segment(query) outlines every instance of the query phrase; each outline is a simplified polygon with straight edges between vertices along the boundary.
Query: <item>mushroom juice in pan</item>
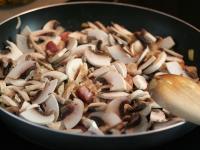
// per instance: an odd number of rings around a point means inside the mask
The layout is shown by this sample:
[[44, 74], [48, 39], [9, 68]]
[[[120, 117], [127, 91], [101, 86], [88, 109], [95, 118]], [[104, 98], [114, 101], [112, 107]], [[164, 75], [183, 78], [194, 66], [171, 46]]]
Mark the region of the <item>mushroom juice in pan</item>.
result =
[[0, 105], [8, 111], [17, 115], [31, 122], [45, 126], [54, 129], [72, 133], [103, 135], [132, 134], [162, 128], [180, 122], [184, 120], [172, 114], [157, 104], [151, 97], [147, 89], [149, 83], [151, 79], [159, 75], [166, 74], [173, 74], [191, 78], [198, 83], [197, 67], [185, 65], [182, 55], [177, 53], [173, 50], [175, 43], [171, 36], [165, 37], [155, 36], [144, 29], [140, 31], [132, 32], [119, 24], [113, 23], [109, 26], [105, 26], [100, 21], [83, 23], [81, 31], [67, 31], [55, 20], [50, 20], [40, 30], [32, 31], [27, 25], [20, 33], [16, 35], [16, 43], [7, 40], [6, 53], [0, 54]]

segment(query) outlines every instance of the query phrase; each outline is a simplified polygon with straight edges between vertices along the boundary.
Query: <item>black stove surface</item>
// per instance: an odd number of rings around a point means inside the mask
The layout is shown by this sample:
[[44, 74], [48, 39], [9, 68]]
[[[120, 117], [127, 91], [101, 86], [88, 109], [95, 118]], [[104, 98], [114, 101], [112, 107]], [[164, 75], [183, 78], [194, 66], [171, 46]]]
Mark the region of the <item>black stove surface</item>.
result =
[[[188, 1], [176, 0], [171, 1], [167, 0], [157, 1], [159, 0], [122, 0], [121, 2], [129, 3], [144, 6], [155, 9], [171, 14], [184, 20], [190, 23], [198, 28], [200, 28], [200, 16], [198, 15], [199, 9], [198, 1], [192, 0]], [[32, 150], [40, 149], [43, 148], [39, 146], [26, 141], [23, 139], [19, 137], [9, 130], [5, 125], [0, 122], [1, 147], [5, 147], [4, 146], [8, 149], [15, 147], [15, 149], [26, 149]], [[197, 128], [188, 134], [176, 140], [164, 145], [154, 148], [152, 149], [156, 150], [158, 149], [158, 150], [162, 148], [162, 150], [180, 149], [188, 149], [192, 150], [193, 149], [198, 149], [196, 148], [199, 144], [200, 134], [200, 127], [197, 127]], [[152, 150], [149, 147], [148, 150]], [[7, 144], [7, 143], [11, 143], [12, 144]], [[69, 148], [70, 150], [70, 147], [66, 147]]]

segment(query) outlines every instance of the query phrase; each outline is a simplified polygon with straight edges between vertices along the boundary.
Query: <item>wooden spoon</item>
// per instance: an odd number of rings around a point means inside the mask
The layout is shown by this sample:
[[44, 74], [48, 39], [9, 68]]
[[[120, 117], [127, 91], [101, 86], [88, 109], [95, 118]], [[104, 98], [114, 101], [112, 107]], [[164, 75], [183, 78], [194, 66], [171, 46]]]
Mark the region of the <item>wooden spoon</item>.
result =
[[200, 86], [195, 82], [191, 79], [184, 77], [176, 75], [166, 74], [167, 75], [162, 75], [158, 76], [151, 81], [148, 88], [151, 96], [159, 105], [171, 112], [171, 113], [183, 118], [187, 121], [200, 125]]

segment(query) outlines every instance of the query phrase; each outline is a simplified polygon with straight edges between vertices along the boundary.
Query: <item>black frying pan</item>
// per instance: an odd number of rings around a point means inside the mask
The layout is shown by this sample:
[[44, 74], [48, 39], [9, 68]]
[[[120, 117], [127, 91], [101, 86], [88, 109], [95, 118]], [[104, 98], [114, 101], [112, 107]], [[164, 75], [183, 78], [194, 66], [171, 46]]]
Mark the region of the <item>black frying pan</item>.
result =
[[[185, 56], [186, 63], [190, 65], [195, 65], [200, 69], [200, 64], [198, 60], [200, 53], [199, 45], [200, 41], [200, 31], [191, 25], [181, 20], [166, 14], [153, 10], [137, 6], [104, 2], [77, 2], [71, 3], [54, 5], [26, 12], [19, 15], [22, 21], [22, 29], [25, 25], [29, 25], [34, 30], [39, 28], [49, 20], [52, 19], [58, 19], [67, 30], [74, 30], [79, 29], [81, 22], [94, 21], [98, 20], [106, 24], [111, 22], [116, 22], [125, 26], [131, 30], [135, 31], [144, 28], [156, 35], [166, 36], [170, 35], [175, 39], [177, 44], [176, 49]], [[176, 138], [182, 136], [192, 130], [195, 126], [189, 123], [181, 123], [159, 130], [141, 133], [133, 135], [111, 136], [91, 136], [71, 134], [51, 130], [45, 127], [33, 124], [5, 111], [3, 108], [0, 108], [0, 119], [6, 124], [15, 132], [21, 136], [31, 141], [47, 147], [54, 148], [96, 147], [101, 148], [123, 148], [131, 146], [132, 149], [153, 146], [167, 142]], [[0, 24], [0, 49], [3, 49], [4, 43], [7, 39], [15, 40], [16, 33], [19, 32], [15, 29], [17, 22], [16, 16], [7, 20]], [[192, 62], [188, 61], [187, 56], [187, 50], [192, 47], [195, 51], [195, 60]]]

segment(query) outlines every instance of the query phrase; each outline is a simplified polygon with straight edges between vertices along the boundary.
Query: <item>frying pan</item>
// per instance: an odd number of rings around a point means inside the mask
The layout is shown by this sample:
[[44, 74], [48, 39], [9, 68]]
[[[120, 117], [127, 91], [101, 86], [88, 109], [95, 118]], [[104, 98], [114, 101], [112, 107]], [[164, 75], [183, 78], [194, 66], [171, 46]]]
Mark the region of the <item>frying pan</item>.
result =
[[[164, 36], [171, 35], [176, 41], [177, 46], [175, 48], [178, 52], [185, 56], [186, 63], [190, 65], [195, 65], [200, 69], [200, 64], [197, 57], [200, 55], [199, 45], [200, 41], [200, 31], [196, 28], [182, 20], [161, 12], [146, 8], [132, 5], [106, 2], [74, 2], [62, 4], [52, 5], [28, 11], [8, 19], [0, 24], [0, 49], [3, 49], [4, 43], [7, 39], [15, 40], [15, 36], [19, 32], [16, 28], [17, 21], [17, 17], [20, 16], [22, 23], [21, 28], [28, 24], [33, 30], [38, 29], [50, 19], [58, 19], [67, 30], [75, 30], [79, 29], [82, 22], [98, 20], [106, 24], [112, 22], [116, 22], [123, 25], [129, 29], [135, 31], [144, 28], [148, 30], [155, 35], [159, 35]], [[113, 149], [131, 147], [134, 149], [154, 146], [165, 143], [169, 141], [184, 135], [194, 129], [195, 125], [183, 122], [161, 129], [152, 131], [139, 133], [132, 135], [110, 136], [92, 136], [72, 134], [51, 130], [45, 127], [34, 124], [20, 118], [6, 111], [2, 108], [0, 108], [0, 119], [16, 133], [30, 141], [50, 148], [74, 148], [79, 147], [83, 148], [87, 147], [92, 148], [111, 148]], [[187, 50], [192, 47], [195, 51], [194, 61], [190, 62], [187, 58]]]

